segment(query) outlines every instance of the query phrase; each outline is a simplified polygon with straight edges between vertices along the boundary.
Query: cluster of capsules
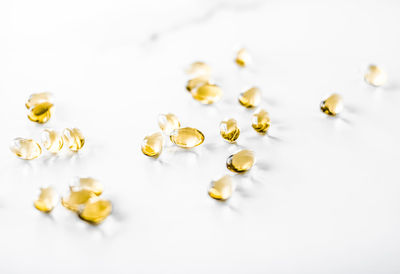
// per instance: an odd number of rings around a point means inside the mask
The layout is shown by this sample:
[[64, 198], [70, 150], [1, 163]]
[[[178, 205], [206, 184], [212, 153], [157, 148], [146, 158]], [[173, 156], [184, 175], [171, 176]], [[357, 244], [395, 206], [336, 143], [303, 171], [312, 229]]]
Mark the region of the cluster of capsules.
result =
[[[70, 186], [69, 193], [61, 198], [61, 204], [66, 208], [74, 212], [76, 212], [81, 219], [93, 224], [98, 224], [100, 223], [109, 216], [112, 210], [112, 205], [110, 201], [102, 198], [100, 196], [103, 192], [103, 185], [97, 180], [88, 176], [87, 178], [77, 178], [74, 182], [74, 184]], [[55, 190], [51, 187], [45, 187], [40, 189], [40, 192], [37, 198], [34, 202], [34, 206], [39, 210], [46, 213], [50, 213], [58, 203], [58, 196]]]

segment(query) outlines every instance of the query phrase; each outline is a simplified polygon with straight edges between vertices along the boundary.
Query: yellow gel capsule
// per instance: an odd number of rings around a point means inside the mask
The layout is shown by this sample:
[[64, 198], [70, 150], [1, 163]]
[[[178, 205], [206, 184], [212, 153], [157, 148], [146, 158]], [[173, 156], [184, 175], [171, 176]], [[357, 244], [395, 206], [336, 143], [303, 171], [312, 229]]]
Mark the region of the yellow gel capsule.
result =
[[47, 213], [53, 210], [57, 202], [57, 195], [54, 189], [50, 187], [46, 187], [48, 188], [41, 188], [41, 191], [38, 198], [34, 201], [34, 206], [39, 210]]
[[190, 92], [195, 89], [206, 84], [209, 84], [209, 79], [210, 78], [201, 76], [202, 77], [198, 77], [188, 80], [186, 87], [186, 89]]
[[180, 123], [176, 115], [172, 114], [173, 113], [169, 113], [167, 114], [160, 114], [158, 118], [158, 123], [161, 130], [167, 134], [169, 134], [174, 130], [180, 128]]
[[79, 213], [79, 217], [84, 220], [91, 223], [95, 224], [99, 224], [100, 223], [109, 216], [112, 210], [112, 205], [110, 201], [102, 199], [97, 198], [93, 198], [88, 201], [83, 208]]
[[382, 69], [375, 65], [370, 65], [368, 68], [367, 72], [365, 74], [364, 78], [367, 83], [373, 86], [378, 87], [384, 85], [387, 81], [387, 76], [385, 72]]
[[343, 109], [343, 102], [342, 97], [338, 94], [332, 94], [332, 95], [328, 97], [328, 98], [321, 102], [320, 107], [321, 111], [328, 115], [334, 116], [340, 113]]
[[42, 150], [39, 144], [33, 140], [32, 139], [16, 138], [15, 138], [12, 143], [10, 147], [10, 149], [14, 154], [20, 158], [27, 160], [30, 160], [39, 157], [41, 154]]
[[76, 187], [70, 187], [70, 192], [68, 196], [62, 198], [61, 202], [63, 206], [73, 211], [78, 211], [81, 207], [87, 203], [89, 199], [96, 196], [92, 191], [87, 189]]
[[196, 77], [201, 76], [206, 76], [208, 77], [211, 73], [211, 67], [205, 63], [203, 62], [193, 62], [186, 71], [187, 73]]
[[85, 139], [81, 131], [77, 128], [71, 128], [73, 129], [66, 128], [63, 133], [63, 140], [65, 145], [72, 151], [76, 152], [80, 150], [84, 145], [85, 143]]
[[163, 146], [164, 140], [163, 135], [159, 132], [158, 132], [151, 135], [145, 137], [142, 143], [141, 148], [142, 152], [146, 155], [152, 157], [157, 157], [161, 153]]
[[234, 143], [238, 138], [240, 134], [240, 130], [235, 119], [227, 119], [229, 120], [222, 121], [220, 124], [220, 133], [222, 137], [222, 138], [231, 143]]
[[42, 134], [42, 143], [45, 148], [52, 153], [56, 153], [60, 151], [62, 149], [63, 145], [63, 138], [61, 134], [55, 130], [49, 129], [45, 129]]
[[53, 100], [53, 95], [49, 92], [41, 92], [43, 93], [39, 93], [31, 94], [25, 104], [26, 108], [30, 109], [31, 107], [45, 102], [54, 103]]
[[258, 106], [261, 100], [261, 92], [259, 88], [253, 87], [242, 93], [240, 95], [238, 99], [240, 104], [245, 107], [248, 108], [252, 108]]
[[204, 104], [211, 104], [219, 100], [222, 96], [222, 92], [221, 88], [215, 85], [209, 84], [204, 84], [198, 88], [191, 91], [192, 97], [196, 100]]
[[226, 164], [227, 168], [232, 171], [238, 173], [242, 173], [247, 171], [251, 169], [255, 162], [255, 158], [253, 152], [249, 150], [242, 150], [230, 156], [227, 159]]
[[218, 200], [226, 200], [232, 196], [233, 189], [233, 185], [232, 178], [230, 175], [226, 175], [221, 178], [217, 180], [212, 182], [210, 187], [208, 191], [210, 197], [211, 197]]
[[267, 111], [263, 109], [261, 109], [252, 115], [252, 126], [254, 130], [262, 134], [266, 133], [270, 125], [270, 119], [269, 115]]
[[48, 102], [44, 102], [36, 105], [34, 105], [30, 108], [28, 113], [28, 117], [31, 121], [39, 123], [46, 123], [51, 117], [54, 111], [54, 106], [52, 103]]
[[251, 61], [251, 57], [247, 50], [245, 48], [241, 48], [237, 53], [235, 61], [237, 65], [241, 66], [239, 67], [244, 67], [250, 63]]
[[90, 191], [94, 193], [94, 194], [98, 196], [102, 194], [104, 188], [102, 184], [97, 180], [93, 178], [89, 177], [85, 177], [87, 178], [79, 178], [79, 186], [81, 189], [85, 189]]
[[170, 138], [171, 141], [178, 146], [184, 148], [192, 148], [197, 146], [203, 143], [205, 138], [203, 134], [203, 133], [196, 129], [194, 128], [186, 127], [184, 128], [176, 129], [171, 133]]

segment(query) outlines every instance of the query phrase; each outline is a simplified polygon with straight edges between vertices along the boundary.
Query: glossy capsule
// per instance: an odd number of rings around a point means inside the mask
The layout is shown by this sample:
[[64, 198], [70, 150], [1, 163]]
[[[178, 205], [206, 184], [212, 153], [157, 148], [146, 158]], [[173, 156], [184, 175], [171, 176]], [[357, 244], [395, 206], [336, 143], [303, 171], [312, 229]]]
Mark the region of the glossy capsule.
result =
[[240, 66], [240, 67], [244, 67], [248, 65], [251, 61], [251, 57], [247, 50], [245, 48], [241, 48], [237, 53], [235, 60], [236, 64]]
[[145, 137], [142, 143], [141, 148], [142, 151], [146, 156], [155, 157], [159, 156], [163, 148], [164, 140], [163, 135], [159, 132], [158, 132], [151, 135]]
[[225, 120], [220, 123], [220, 134], [223, 139], [231, 143], [234, 143], [238, 138], [240, 134], [240, 130], [238, 126], [237, 125], [237, 121], [234, 119], [227, 119], [229, 120]]
[[189, 75], [191, 75], [195, 77], [203, 76], [208, 77], [211, 73], [211, 67], [205, 63], [203, 62], [198, 61], [191, 64], [186, 71]]
[[56, 153], [60, 151], [62, 149], [63, 145], [63, 138], [62, 134], [55, 130], [49, 129], [45, 129], [42, 134], [42, 143], [45, 148], [50, 152], [52, 153]]
[[29, 110], [27, 115], [30, 120], [34, 122], [41, 123], [46, 123], [51, 117], [54, 111], [54, 106], [52, 103], [48, 102], [43, 102], [32, 106]]
[[54, 103], [53, 101], [53, 97], [52, 93], [48, 92], [43, 92], [41, 93], [37, 93], [31, 94], [27, 101], [26, 101], [25, 105], [27, 109], [30, 109], [31, 107], [45, 102]]
[[209, 79], [208, 77], [200, 76], [201, 77], [192, 78], [194, 79], [189, 79], [186, 86], [186, 89], [190, 92], [206, 84], [209, 84]]
[[61, 202], [63, 206], [73, 211], [77, 211], [89, 201], [89, 199], [96, 196], [91, 190], [86, 189], [78, 187], [70, 187], [70, 191], [68, 195], [62, 198]]
[[104, 188], [102, 184], [97, 179], [90, 177], [85, 177], [83, 178], [79, 178], [78, 182], [78, 186], [82, 189], [84, 189], [88, 190], [92, 192], [96, 195], [98, 196], [102, 194]]
[[270, 119], [269, 115], [267, 111], [263, 109], [260, 109], [260, 110], [254, 113], [252, 117], [252, 125], [253, 129], [259, 133], [264, 134], [265, 134], [270, 126]]
[[215, 199], [220, 200], [225, 200], [229, 199], [232, 195], [233, 191], [233, 185], [232, 178], [230, 175], [226, 175], [221, 178], [217, 180], [212, 182], [210, 187], [208, 191], [209, 196]]
[[47, 213], [53, 210], [57, 202], [57, 194], [53, 188], [49, 187], [45, 188], [41, 188], [40, 193], [38, 197], [34, 202], [34, 206], [39, 210]]
[[173, 113], [169, 113], [167, 114], [160, 114], [158, 117], [158, 124], [160, 128], [164, 133], [169, 134], [174, 130], [180, 128], [180, 123], [176, 115], [172, 114]]
[[42, 152], [42, 150], [39, 144], [33, 140], [31, 139], [19, 138], [15, 138], [10, 146], [10, 150], [18, 157], [25, 160], [31, 160], [40, 156]]
[[226, 165], [229, 170], [238, 173], [242, 173], [247, 171], [251, 169], [255, 162], [255, 158], [253, 152], [249, 150], [242, 150], [238, 152], [232, 155], [231, 155], [227, 158]]
[[364, 78], [367, 83], [373, 86], [378, 87], [384, 85], [387, 81], [387, 76], [385, 72], [382, 69], [375, 65], [370, 65], [368, 68], [367, 72], [365, 74]]
[[84, 220], [91, 223], [96, 224], [98, 224], [105, 220], [111, 213], [112, 211], [112, 205], [110, 201], [98, 198], [92, 198], [86, 203], [80, 211], [79, 213], [79, 217]]
[[240, 104], [245, 107], [248, 108], [252, 108], [258, 106], [261, 100], [261, 92], [259, 88], [253, 87], [240, 94], [240, 95], [238, 99]]
[[328, 98], [321, 102], [320, 107], [321, 111], [328, 115], [333, 116], [335, 116], [340, 113], [343, 109], [343, 102], [342, 97], [338, 94], [333, 94], [328, 97]]
[[184, 128], [180, 128], [173, 131], [170, 136], [170, 140], [176, 145], [183, 148], [192, 148], [197, 146], [203, 143], [205, 138], [203, 134], [203, 133], [196, 129], [194, 128], [186, 127]]
[[74, 128], [70, 129], [71, 128], [66, 128], [63, 132], [63, 141], [66, 147], [67, 146], [71, 151], [75, 152], [79, 151], [83, 147], [85, 143], [85, 139], [82, 133], [78, 128]]
[[216, 85], [210, 84], [205, 84], [191, 91], [191, 93], [193, 98], [198, 101], [204, 104], [211, 104], [216, 102], [221, 98], [223, 93], [220, 87]]

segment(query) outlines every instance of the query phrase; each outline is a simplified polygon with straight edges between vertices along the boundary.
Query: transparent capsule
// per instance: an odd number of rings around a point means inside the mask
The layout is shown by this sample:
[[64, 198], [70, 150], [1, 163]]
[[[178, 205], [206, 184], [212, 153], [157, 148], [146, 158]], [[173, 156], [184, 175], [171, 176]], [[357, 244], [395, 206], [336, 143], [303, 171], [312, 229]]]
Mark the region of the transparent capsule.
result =
[[384, 85], [387, 81], [387, 76], [385, 72], [382, 69], [375, 65], [370, 65], [368, 68], [367, 72], [365, 74], [364, 78], [367, 83], [373, 86], [378, 87]]
[[46, 213], [52, 211], [55, 206], [57, 202], [57, 195], [56, 191], [52, 188], [50, 187], [46, 187], [48, 188], [41, 188], [40, 193], [38, 197], [34, 202], [34, 206], [39, 210]]
[[221, 178], [217, 180], [212, 182], [210, 187], [208, 191], [210, 197], [211, 197], [218, 200], [226, 200], [232, 196], [233, 190], [233, 185], [232, 178], [230, 175], [226, 175]]
[[31, 107], [28, 112], [28, 117], [31, 121], [39, 123], [46, 123], [51, 117], [54, 111], [54, 106], [52, 103], [48, 102], [42, 102]]
[[239, 67], [244, 67], [250, 63], [251, 61], [251, 57], [247, 50], [245, 48], [241, 48], [237, 53], [235, 61], [237, 65], [241, 66]]
[[263, 109], [261, 109], [252, 115], [252, 126], [254, 130], [262, 134], [266, 133], [270, 125], [270, 119], [269, 115], [267, 111]]
[[210, 78], [201, 76], [199, 77], [198, 77], [188, 80], [186, 87], [186, 89], [190, 92], [195, 89], [206, 84], [209, 84], [209, 79]]
[[151, 157], [155, 157], [159, 156], [162, 150], [164, 141], [163, 136], [160, 132], [158, 132], [151, 135], [145, 137], [142, 143], [141, 148], [142, 152], [146, 155]]
[[98, 198], [91, 198], [80, 211], [79, 213], [79, 217], [84, 220], [91, 223], [95, 224], [99, 224], [100, 223], [110, 215], [112, 210], [112, 205], [110, 201]]
[[54, 103], [53, 101], [53, 97], [52, 93], [48, 92], [43, 92], [41, 93], [37, 93], [31, 94], [27, 101], [26, 101], [25, 105], [27, 109], [30, 109], [31, 107], [45, 102]]
[[189, 74], [195, 77], [204, 76], [208, 77], [211, 73], [211, 67], [205, 63], [200, 61], [192, 63], [186, 71]]
[[240, 134], [240, 130], [235, 119], [227, 119], [229, 120], [225, 120], [220, 123], [220, 134], [222, 137], [222, 138], [231, 143], [234, 143], [238, 138]]
[[221, 98], [223, 93], [220, 87], [216, 85], [208, 84], [204, 84], [198, 88], [191, 91], [192, 97], [196, 100], [204, 104], [211, 104], [217, 101]]
[[180, 123], [176, 115], [172, 114], [173, 113], [169, 113], [167, 114], [160, 114], [158, 118], [158, 123], [161, 130], [167, 134], [169, 134], [174, 130], [180, 128]]
[[72, 151], [76, 152], [80, 150], [84, 145], [85, 143], [85, 139], [82, 133], [78, 128], [74, 128], [70, 129], [71, 128], [66, 128], [63, 132], [63, 141], [66, 146]]
[[77, 211], [89, 201], [89, 199], [96, 196], [91, 190], [86, 189], [78, 187], [70, 187], [70, 192], [66, 197], [62, 197], [61, 202], [63, 206], [73, 211]]
[[12, 143], [10, 147], [10, 149], [14, 154], [20, 158], [27, 160], [30, 160], [39, 157], [41, 154], [42, 150], [39, 144], [33, 140], [32, 139], [16, 138], [15, 138]]
[[56, 153], [60, 151], [62, 149], [63, 145], [63, 136], [58, 131], [50, 129], [45, 129], [42, 134], [42, 143], [45, 148], [52, 153]]
[[197, 146], [203, 143], [205, 138], [203, 134], [203, 133], [196, 129], [194, 128], [187, 127], [183, 128], [180, 128], [173, 131], [170, 136], [170, 140], [175, 144], [180, 147], [185, 148], [192, 148]]
[[332, 94], [332, 95], [328, 97], [328, 98], [321, 102], [320, 107], [321, 111], [328, 115], [334, 116], [340, 113], [343, 109], [343, 102], [342, 97], [338, 94]]
[[242, 150], [230, 156], [227, 159], [226, 164], [227, 168], [232, 171], [238, 173], [242, 173], [247, 171], [251, 169], [255, 162], [255, 158], [253, 152], [249, 150]]
[[102, 184], [96, 179], [89, 177], [85, 177], [87, 178], [79, 178], [79, 186], [81, 189], [85, 189], [90, 191], [94, 193], [94, 194], [98, 196], [102, 194], [104, 188]]
[[258, 106], [261, 100], [261, 92], [259, 88], [253, 87], [240, 94], [239, 98], [238, 99], [240, 104], [245, 107], [248, 108], [252, 108]]

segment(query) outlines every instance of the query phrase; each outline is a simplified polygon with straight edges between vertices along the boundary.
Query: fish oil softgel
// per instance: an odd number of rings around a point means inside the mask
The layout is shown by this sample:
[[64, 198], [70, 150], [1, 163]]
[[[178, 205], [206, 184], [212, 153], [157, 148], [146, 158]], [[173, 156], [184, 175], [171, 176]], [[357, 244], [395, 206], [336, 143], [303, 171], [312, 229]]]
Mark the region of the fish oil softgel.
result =
[[197, 146], [203, 143], [205, 138], [203, 134], [203, 133], [196, 129], [194, 128], [186, 127], [184, 128], [180, 128], [173, 131], [170, 136], [170, 140], [176, 145], [183, 148], [192, 148]]
[[328, 115], [333, 116], [335, 116], [340, 113], [343, 109], [343, 102], [342, 97], [338, 94], [333, 94], [328, 97], [328, 98], [321, 102], [320, 107], [321, 111]]
[[155, 157], [159, 156], [162, 150], [164, 141], [163, 135], [159, 132], [158, 132], [151, 135], [145, 137], [142, 143], [141, 148], [142, 152], [146, 155], [151, 157]]
[[53, 153], [57, 153], [62, 149], [63, 145], [63, 138], [62, 134], [55, 130], [51, 129], [45, 129], [42, 133], [42, 143], [45, 148], [50, 152]]
[[259, 133], [264, 134], [265, 134], [270, 126], [270, 119], [269, 115], [267, 111], [263, 109], [260, 109], [260, 110], [254, 113], [252, 117], [252, 125], [253, 129]]
[[96, 195], [98, 196], [102, 194], [104, 188], [102, 184], [97, 179], [90, 177], [86, 177], [82, 178], [79, 178], [78, 181], [78, 185], [81, 189], [85, 189], [90, 191]]
[[194, 77], [209, 77], [211, 73], [211, 67], [205, 63], [203, 62], [199, 61], [191, 64], [185, 72]]
[[85, 143], [85, 139], [82, 133], [78, 128], [74, 128], [70, 129], [71, 128], [66, 128], [63, 132], [63, 141], [65, 145], [66, 146], [72, 151], [76, 152], [80, 150], [84, 145]]
[[84, 220], [91, 223], [95, 224], [99, 224], [100, 223], [109, 216], [112, 210], [112, 205], [110, 201], [102, 199], [95, 197], [96, 198], [91, 198], [82, 208], [79, 212], [79, 217]]
[[251, 57], [247, 50], [245, 48], [241, 48], [237, 53], [235, 60], [236, 64], [240, 66], [240, 67], [244, 67], [248, 65], [251, 61]]
[[42, 102], [31, 107], [28, 112], [28, 117], [31, 121], [39, 123], [46, 123], [51, 117], [54, 111], [54, 105], [50, 102]]
[[33, 106], [46, 102], [52, 103], [54, 104], [53, 96], [52, 93], [48, 92], [41, 92], [43, 93], [39, 93], [31, 94], [25, 104], [26, 108], [29, 109]]
[[70, 187], [70, 191], [68, 195], [62, 198], [61, 202], [64, 207], [73, 211], [77, 212], [84, 205], [88, 202], [90, 198], [92, 198], [96, 196], [93, 192], [87, 189], [82, 188], [78, 187]]
[[230, 175], [226, 175], [221, 178], [217, 180], [212, 182], [210, 187], [208, 191], [209, 196], [215, 199], [220, 200], [225, 200], [229, 199], [232, 195], [233, 191], [233, 185], [232, 178]]
[[31, 160], [40, 156], [42, 152], [42, 150], [39, 144], [33, 140], [31, 139], [19, 138], [15, 138], [10, 146], [10, 150], [17, 156], [22, 159], [29, 160]]
[[57, 194], [53, 188], [49, 187], [45, 188], [41, 188], [40, 193], [38, 197], [34, 202], [34, 206], [39, 210], [47, 213], [53, 210], [57, 202]]
[[253, 108], [259, 105], [259, 104], [261, 100], [261, 92], [259, 88], [253, 87], [240, 94], [239, 98], [238, 99], [240, 104], [245, 107], [248, 108]]
[[216, 102], [221, 98], [223, 93], [221, 88], [219, 86], [211, 84], [205, 84], [191, 91], [192, 97], [196, 100], [204, 104], [211, 104]]
[[255, 162], [255, 160], [254, 153], [250, 150], [242, 150], [238, 152], [232, 155], [231, 155], [227, 158], [226, 165], [229, 170], [238, 173], [242, 173], [247, 171], [251, 169]]
[[364, 76], [365, 81], [369, 84], [373, 86], [378, 87], [384, 85], [387, 81], [387, 76], [385, 72], [382, 69], [375, 65], [370, 65], [368, 68], [368, 69]]
[[229, 120], [225, 120], [220, 123], [220, 134], [222, 137], [222, 138], [231, 143], [234, 143], [238, 138], [240, 134], [240, 130], [235, 119], [227, 119]]
[[209, 77], [207, 76], [200, 76], [192, 79], [189, 79], [186, 86], [186, 89], [190, 92], [206, 84], [209, 84]]
[[160, 128], [164, 133], [169, 135], [173, 130], [180, 128], [180, 123], [176, 115], [172, 114], [173, 113], [169, 113], [167, 114], [160, 114], [158, 118], [158, 124]]

